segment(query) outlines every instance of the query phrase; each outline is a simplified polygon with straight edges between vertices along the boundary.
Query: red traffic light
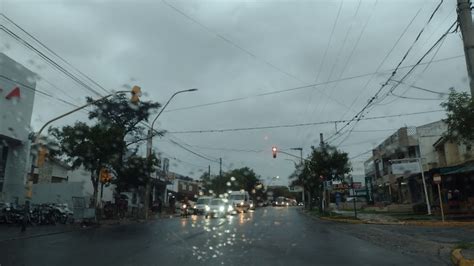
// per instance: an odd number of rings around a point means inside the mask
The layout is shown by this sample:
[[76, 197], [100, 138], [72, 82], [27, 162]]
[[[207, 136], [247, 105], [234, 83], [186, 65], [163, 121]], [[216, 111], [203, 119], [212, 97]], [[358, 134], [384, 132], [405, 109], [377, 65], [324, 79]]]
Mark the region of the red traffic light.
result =
[[276, 158], [277, 154], [277, 149], [274, 145], [272, 148], [273, 159], [274, 158]]

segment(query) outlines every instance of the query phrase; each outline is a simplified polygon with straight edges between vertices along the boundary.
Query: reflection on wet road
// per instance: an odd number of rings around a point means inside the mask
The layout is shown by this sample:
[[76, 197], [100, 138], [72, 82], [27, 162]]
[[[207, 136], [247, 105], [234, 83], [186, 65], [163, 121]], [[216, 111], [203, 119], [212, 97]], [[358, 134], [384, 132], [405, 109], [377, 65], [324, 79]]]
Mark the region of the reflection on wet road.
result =
[[178, 265], [349, 265], [429, 265], [428, 261], [389, 250], [332, 229], [330, 224], [314, 221], [299, 213], [296, 208], [278, 208], [266, 207], [253, 212], [215, 219], [206, 219], [201, 216], [165, 219], [147, 223], [108, 227], [8, 242], [0, 242], [0, 265], [6, 265]]

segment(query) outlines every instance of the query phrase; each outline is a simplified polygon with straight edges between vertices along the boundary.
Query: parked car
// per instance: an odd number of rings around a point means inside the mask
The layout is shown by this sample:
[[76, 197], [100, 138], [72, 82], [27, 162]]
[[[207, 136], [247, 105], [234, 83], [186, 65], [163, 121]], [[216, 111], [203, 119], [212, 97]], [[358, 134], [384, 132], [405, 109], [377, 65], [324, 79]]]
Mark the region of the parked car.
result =
[[224, 217], [228, 214], [232, 213], [235, 209], [231, 205], [225, 202], [224, 199], [216, 198], [215, 198], [210, 201], [209, 205], [206, 205], [205, 210], [205, 216], [206, 218], [215, 217]]

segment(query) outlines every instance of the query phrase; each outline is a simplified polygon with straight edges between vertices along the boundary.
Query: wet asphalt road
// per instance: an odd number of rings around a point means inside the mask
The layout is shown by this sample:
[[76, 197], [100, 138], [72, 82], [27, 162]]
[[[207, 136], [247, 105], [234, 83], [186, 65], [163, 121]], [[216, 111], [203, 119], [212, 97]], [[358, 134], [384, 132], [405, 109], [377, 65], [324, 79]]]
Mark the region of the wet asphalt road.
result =
[[267, 207], [253, 212], [220, 219], [206, 219], [199, 217], [164, 219], [147, 223], [105, 227], [27, 239], [0, 242], [0, 265], [114, 265], [288, 265], [436, 265], [430, 258], [403, 254], [395, 250], [375, 245], [337, 230], [337, 226], [326, 222], [315, 221], [302, 214], [295, 208], [277, 208]]

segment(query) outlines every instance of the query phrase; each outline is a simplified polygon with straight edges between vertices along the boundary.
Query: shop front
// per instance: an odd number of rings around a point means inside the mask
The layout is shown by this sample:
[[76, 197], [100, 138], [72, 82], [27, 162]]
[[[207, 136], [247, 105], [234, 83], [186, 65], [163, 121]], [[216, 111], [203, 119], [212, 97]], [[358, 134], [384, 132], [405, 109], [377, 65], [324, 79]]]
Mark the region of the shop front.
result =
[[[441, 173], [441, 189], [442, 199], [445, 206], [446, 213], [451, 214], [474, 214], [474, 162], [469, 162], [453, 169]], [[439, 199], [436, 200], [439, 204]]]

